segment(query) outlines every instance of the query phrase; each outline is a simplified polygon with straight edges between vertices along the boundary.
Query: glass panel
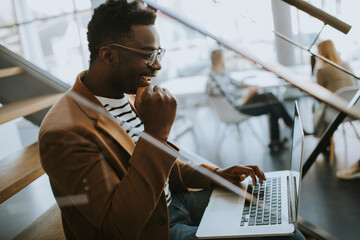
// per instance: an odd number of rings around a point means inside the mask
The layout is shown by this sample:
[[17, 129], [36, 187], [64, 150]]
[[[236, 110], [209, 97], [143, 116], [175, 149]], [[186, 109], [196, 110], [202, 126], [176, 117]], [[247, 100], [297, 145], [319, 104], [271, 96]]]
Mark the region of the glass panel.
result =
[[[160, 33], [162, 47], [168, 50], [161, 63], [163, 67], [154, 83], [166, 84], [170, 91], [177, 97], [179, 105], [176, 119], [172, 129], [176, 131], [169, 139], [181, 149], [181, 154], [192, 155], [187, 149], [199, 152], [203, 157], [222, 167], [226, 167], [236, 164], [260, 165], [263, 170], [279, 170], [288, 169], [291, 139], [290, 127], [285, 126], [284, 121], [280, 120], [281, 136], [288, 139], [284, 146], [271, 153], [267, 145], [271, 142], [267, 114], [256, 117], [246, 116], [237, 122], [248, 120], [256, 126], [241, 126], [241, 133], [220, 129], [226, 122], [218, 118], [214, 109], [208, 104], [205, 92], [205, 86], [210, 70], [210, 52], [218, 46], [216, 42], [159, 13], [156, 24]], [[20, 53], [33, 63], [45, 69], [67, 83], [72, 84], [79, 72], [88, 67], [88, 55], [86, 34], [88, 22], [92, 13], [85, 11], [89, 6], [89, 0], [47, 0], [14, 0], [18, 18], [23, 22], [28, 22], [18, 27], [0, 28], [0, 42], [16, 52]], [[230, 0], [157, 0], [156, 2], [177, 10], [212, 32], [246, 48], [266, 61], [276, 62], [276, 57], [270, 1], [252, 0], [248, 1]], [[43, 151], [44, 167], [51, 171], [53, 161], [73, 166], [70, 160], [75, 159], [80, 165], [78, 181], [71, 182], [79, 191], [71, 192], [71, 196], [58, 196], [57, 201], [61, 207], [71, 203], [80, 208], [87, 208], [94, 202], [87, 193], [96, 184], [102, 197], [111, 198], [119, 182], [114, 176], [119, 173], [114, 170], [109, 159], [113, 155], [96, 150], [94, 143], [104, 142], [102, 132], [88, 140], [83, 128], [78, 131], [79, 119], [69, 109], [76, 107], [72, 101], [66, 101], [64, 105], [58, 104], [67, 114], [56, 115], [60, 111], [53, 111], [54, 117], [61, 120], [52, 124], [57, 129], [72, 128], [59, 133], [54, 140], [46, 138], [51, 146]], [[0, 239], [11, 239], [20, 232], [55, 202], [48, 180], [46, 174], [15, 196], [0, 205]], [[300, 99], [301, 113], [305, 109], [306, 123], [305, 129], [311, 132], [313, 128], [313, 111], [317, 104], [312, 97], [303, 97], [289, 90], [298, 90], [287, 86], [267, 87], [269, 80], [276, 80], [280, 84], [285, 82], [232, 52], [224, 50], [226, 67], [231, 73], [231, 77], [246, 84], [263, 85], [259, 93], [271, 92], [283, 102], [288, 111], [296, 98]], [[343, 35], [329, 27], [325, 28], [319, 41], [328, 38], [333, 39], [342, 58], [349, 62], [355, 72], [360, 75], [359, 18], [357, 0], [310, 0], [317, 6], [349, 22], [354, 27], [348, 35]], [[322, 27], [321, 22], [294, 9], [292, 17], [295, 41], [308, 48]], [[351, 151], [351, 156], [341, 163], [339, 156], [334, 167], [338, 168], [342, 164], [352, 164], [359, 159], [358, 138], [354, 129], [360, 133], [360, 121], [354, 121], [354, 128], [348, 122], [345, 126], [350, 141], [335, 145], [338, 149], [342, 147]], [[310, 55], [305, 51], [298, 49], [296, 54], [298, 66], [292, 67], [301, 78], [316, 81], [315, 76], [310, 77]], [[3, 23], [15, 24], [15, 19], [11, 14], [11, 0], [0, 0], [0, 9], [4, 10], [0, 18], [0, 27]], [[22, 142], [27, 134], [37, 139], [37, 129], [28, 130], [23, 128], [19, 134]], [[88, 167], [90, 162], [96, 164], [95, 172], [100, 178], [92, 178], [91, 172], [80, 169]], [[111, 139], [109, 147], [120, 155], [126, 152]], [[116, 119], [103, 117], [107, 121], [106, 127], [115, 127], [113, 133], [118, 133], [120, 126], [109, 123]], [[56, 181], [68, 180], [71, 172], [63, 170]], [[316, 135], [307, 137], [309, 147], [316, 146]], [[334, 139], [345, 140], [345, 135], [338, 130]], [[74, 140], [70, 143], [76, 146], [81, 150], [71, 152], [69, 139]], [[73, 98], [81, 105], [88, 106], [74, 97], [70, 91], [66, 97]], [[9, 136], [14, 137], [14, 127], [6, 127], [6, 132], [10, 131]], [[6, 142], [0, 146], [7, 147], [9, 139], [0, 139]], [[68, 187], [68, 182], [60, 182], [59, 186]], [[35, 19], [48, 17], [54, 18], [41, 21]], [[81, 13], [73, 13], [74, 5]], [[92, 0], [93, 4], [105, 0]], [[218, 142], [222, 133], [227, 134]], [[1, 138], [6, 138], [7, 134], [0, 134]], [[16, 143], [20, 146], [20, 140], [15, 138]], [[56, 17], [64, 13], [70, 13], [65, 16]], [[99, 216], [103, 216], [103, 211], [99, 211]], [[318, 165], [325, 165], [320, 160]], [[113, 183], [107, 180], [114, 179]], [[155, 146], [152, 152], [156, 152]]]

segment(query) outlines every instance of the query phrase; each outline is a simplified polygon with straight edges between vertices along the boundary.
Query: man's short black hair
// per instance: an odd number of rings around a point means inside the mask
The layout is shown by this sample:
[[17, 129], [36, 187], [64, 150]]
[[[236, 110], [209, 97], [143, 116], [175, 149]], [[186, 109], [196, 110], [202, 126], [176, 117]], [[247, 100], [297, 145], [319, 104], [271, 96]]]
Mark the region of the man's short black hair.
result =
[[131, 26], [136, 25], [153, 25], [156, 18], [156, 11], [153, 9], [148, 7], [136, 0], [129, 3], [127, 0], [110, 0], [96, 8], [88, 25], [88, 30], [87, 34], [89, 51], [90, 51], [90, 64], [95, 60], [98, 54], [100, 47], [112, 42], [121, 37], [130, 36], [131, 32]]

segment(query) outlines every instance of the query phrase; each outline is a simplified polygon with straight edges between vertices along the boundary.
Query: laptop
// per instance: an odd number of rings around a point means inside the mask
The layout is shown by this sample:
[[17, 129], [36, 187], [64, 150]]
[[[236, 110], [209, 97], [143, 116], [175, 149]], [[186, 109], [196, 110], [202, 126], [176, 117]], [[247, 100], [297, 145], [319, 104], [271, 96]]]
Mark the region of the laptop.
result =
[[291, 163], [291, 169], [282, 171], [264, 172], [267, 179], [262, 185], [253, 186], [250, 176], [243, 181], [244, 187], [248, 193], [252, 194], [252, 200], [250, 201], [234, 193], [224, 189], [214, 189], [197, 231], [196, 235], [199, 239], [249, 237], [257, 237], [291, 235], [297, 229], [298, 210], [302, 169], [302, 155], [304, 140], [304, 136], [297, 102], [295, 102], [295, 112], [292, 136]]

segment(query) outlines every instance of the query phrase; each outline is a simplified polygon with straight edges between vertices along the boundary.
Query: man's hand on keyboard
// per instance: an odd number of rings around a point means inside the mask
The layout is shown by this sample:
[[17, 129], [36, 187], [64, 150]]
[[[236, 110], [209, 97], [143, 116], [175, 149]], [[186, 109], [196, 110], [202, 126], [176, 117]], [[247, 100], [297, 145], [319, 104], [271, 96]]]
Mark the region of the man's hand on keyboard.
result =
[[246, 165], [240, 166], [236, 165], [225, 169], [218, 169], [214, 172], [216, 173], [220, 176], [226, 179], [236, 185], [239, 185], [241, 181], [243, 181], [247, 176], [251, 176], [254, 185], [256, 185], [257, 179], [256, 181], [256, 176], [259, 180], [260, 184], [262, 184], [264, 179], [265, 181], [266, 179], [264, 173], [260, 170], [258, 166], [252, 165]]

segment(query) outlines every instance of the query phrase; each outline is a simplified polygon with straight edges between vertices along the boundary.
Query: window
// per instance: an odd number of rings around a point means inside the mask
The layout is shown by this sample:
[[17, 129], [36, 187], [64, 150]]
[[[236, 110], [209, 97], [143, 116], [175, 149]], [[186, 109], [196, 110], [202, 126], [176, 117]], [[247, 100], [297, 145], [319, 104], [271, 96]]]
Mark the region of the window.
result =
[[0, 43], [4, 45], [13, 51], [20, 54], [28, 60], [52, 74], [70, 85], [73, 83], [77, 74], [88, 67], [88, 59], [86, 35], [86, 27], [92, 13], [91, 0], [65, 0], [61, 1], [51, 0], [47, 1], [37, 0], [8, 0], [6, 1], [0, 1], [0, 5], [6, 14], [0, 16]]

